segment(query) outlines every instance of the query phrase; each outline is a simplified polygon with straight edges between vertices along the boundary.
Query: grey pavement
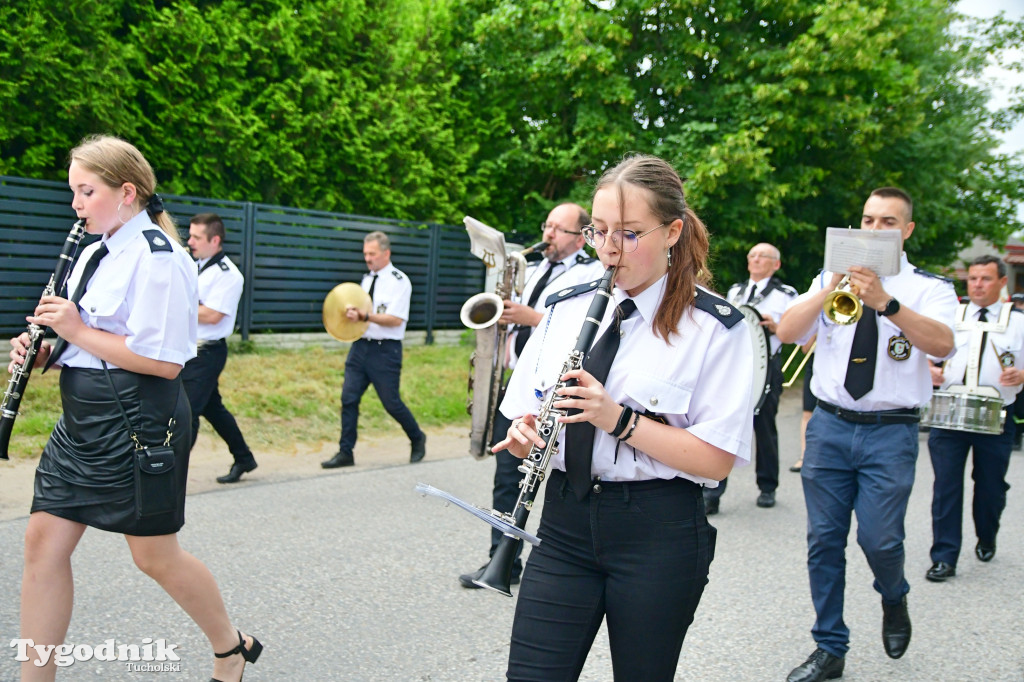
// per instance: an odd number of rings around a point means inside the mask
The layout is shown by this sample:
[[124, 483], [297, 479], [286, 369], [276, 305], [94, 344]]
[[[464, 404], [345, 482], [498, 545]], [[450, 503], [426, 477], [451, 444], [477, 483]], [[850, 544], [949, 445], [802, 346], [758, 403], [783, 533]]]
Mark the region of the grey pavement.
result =
[[[464, 511], [413, 491], [423, 481], [476, 504], [488, 505], [494, 464], [465, 457], [432, 460], [430, 451], [422, 464], [326, 473], [311, 478], [239, 485], [190, 496], [180, 543], [207, 563], [220, 583], [229, 610], [239, 627], [260, 637], [266, 648], [258, 664], [246, 668], [246, 681], [502, 681], [515, 602], [498, 594], [460, 588], [456, 575], [480, 566], [486, 555], [488, 527]], [[853, 636], [843, 681], [1016, 682], [1024, 681], [1024, 522], [1024, 455], [1014, 454], [1009, 476], [1012, 487], [995, 560], [984, 565], [973, 557], [974, 534], [968, 511], [958, 577], [944, 585], [927, 582], [932, 472], [923, 433], [917, 479], [907, 520], [907, 564], [914, 638], [903, 660], [887, 659], [880, 638], [881, 609], [867, 566], [851, 532], [845, 614]], [[757, 509], [753, 466], [734, 472], [714, 524], [719, 530], [717, 552], [707, 588], [683, 648], [676, 680], [779, 682], [815, 648], [809, 633], [814, 618], [806, 576], [805, 511], [798, 474], [786, 471], [799, 452], [799, 391], [783, 396], [779, 425], [784, 463], [776, 508]], [[112, 638], [123, 644], [162, 638], [177, 645], [179, 672], [130, 672], [124, 663], [89, 661], [63, 668], [58, 680], [207, 680], [213, 662], [201, 632], [154, 583], [135, 568], [122, 537], [89, 529], [74, 556], [76, 604], [67, 642], [96, 646]], [[26, 518], [0, 523], [0, 682], [17, 679], [15, 651], [7, 645], [17, 634], [22, 539]], [[587, 681], [612, 680], [607, 642], [602, 630], [580, 678]], [[540, 509], [531, 515], [529, 527], [536, 528]]]

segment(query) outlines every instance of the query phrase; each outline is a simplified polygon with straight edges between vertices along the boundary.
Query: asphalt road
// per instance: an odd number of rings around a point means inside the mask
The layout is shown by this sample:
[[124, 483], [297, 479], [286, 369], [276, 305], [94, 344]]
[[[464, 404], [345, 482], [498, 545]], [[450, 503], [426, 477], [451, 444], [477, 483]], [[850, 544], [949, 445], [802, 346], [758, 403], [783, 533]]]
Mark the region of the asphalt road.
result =
[[[246, 681], [502, 681], [515, 600], [458, 586], [456, 575], [481, 565], [486, 555], [488, 527], [464, 511], [413, 491], [423, 481], [473, 503], [489, 504], [493, 463], [464, 457], [432, 459], [429, 453], [423, 464], [323, 473], [312, 478], [245, 483], [191, 496], [181, 542], [215, 572], [236, 625], [259, 636], [266, 648], [258, 664], [247, 668]], [[1015, 453], [1010, 470], [1011, 491], [995, 560], [984, 565], [973, 557], [974, 536], [968, 513], [958, 577], [944, 585], [925, 582], [930, 541], [931, 467], [923, 434], [917, 479], [907, 520], [909, 599], [914, 635], [907, 655], [897, 662], [886, 658], [880, 640], [881, 607], [866, 564], [850, 533], [845, 616], [853, 635], [843, 681], [1014, 682], [1024, 681], [1024, 456]], [[798, 475], [785, 470], [798, 454], [799, 393], [784, 395], [779, 421], [784, 465], [775, 509], [757, 509], [753, 466], [734, 472], [717, 518], [718, 547], [708, 586], [684, 646], [676, 679], [733, 682], [780, 681], [814, 649], [809, 632], [814, 617], [806, 578], [805, 511]], [[58, 680], [207, 680], [212, 660], [201, 632], [155, 584], [135, 568], [122, 537], [89, 529], [74, 556], [76, 606], [67, 640], [70, 644], [142, 643], [144, 638], [165, 639], [181, 658], [175, 672], [134, 672], [124, 663], [92, 660], [63, 668]], [[0, 523], [0, 681], [17, 679], [16, 650], [8, 645], [17, 634], [22, 539], [26, 518]], [[611, 680], [610, 655], [602, 632], [580, 679]], [[535, 529], [540, 510], [534, 510], [529, 526]]]

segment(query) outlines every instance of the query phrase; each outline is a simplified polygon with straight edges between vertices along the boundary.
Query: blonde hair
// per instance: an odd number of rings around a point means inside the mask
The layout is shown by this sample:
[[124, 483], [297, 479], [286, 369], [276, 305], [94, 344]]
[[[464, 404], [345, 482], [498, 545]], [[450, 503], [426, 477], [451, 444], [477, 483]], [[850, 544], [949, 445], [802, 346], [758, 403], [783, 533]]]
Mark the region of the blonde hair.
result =
[[[156, 191], [156, 178], [151, 166], [136, 147], [122, 139], [107, 135], [92, 135], [85, 138], [69, 153], [69, 163], [73, 161], [99, 176], [103, 182], [112, 188], [120, 188], [126, 183], [130, 183], [136, 187], [136, 199], [133, 205], [140, 210], [148, 210], [147, 205]], [[171, 239], [180, 244], [181, 239], [173, 219], [165, 210], [157, 214], [149, 213], [151, 220], [161, 228]]]
[[697, 285], [710, 286], [710, 275], [707, 265], [709, 238], [706, 226], [686, 203], [682, 180], [670, 164], [652, 155], [636, 154], [628, 156], [616, 166], [605, 172], [598, 181], [595, 192], [607, 187], [615, 187], [619, 194], [619, 205], [623, 206], [624, 185], [631, 185], [645, 189], [650, 211], [665, 224], [681, 218], [683, 225], [679, 238], [671, 248], [671, 263], [668, 268], [665, 296], [655, 316], [653, 326], [656, 333], [667, 341], [670, 334], [678, 331], [677, 325], [683, 313], [694, 301]]

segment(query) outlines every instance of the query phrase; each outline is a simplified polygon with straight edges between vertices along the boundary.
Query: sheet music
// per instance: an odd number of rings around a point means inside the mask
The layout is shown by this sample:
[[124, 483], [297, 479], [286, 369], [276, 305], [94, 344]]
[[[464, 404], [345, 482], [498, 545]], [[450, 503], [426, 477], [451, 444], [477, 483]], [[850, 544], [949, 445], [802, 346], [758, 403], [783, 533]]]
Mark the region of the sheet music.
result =
[[541, 540], [532, 534], [513, 525], [493, 514], [489, 511], [463, 501], [449, 493], [424, 483], [417, 483], [415, 490], [421, 493], [435, 496], [454, 504], [493, 526], [503, 533], [529, 542], [535, 546], [540, 544]]
[[826, 233], [824, 270], [835, 273], [848, 273], [848, 267], [855, 265], [865, 267], [873, 271], [880, 277], [898, 274], [900, 267], [902, 244], [902, 234], [900, 230], [869, 230], [828, 227]]
[[469, 216], [464, 216], [464, 222], [471, 241], [471, 252], [485, 263], [488, 268], [497, 268], [502, 271], [505, 266], [506, 247], [503, 233]]

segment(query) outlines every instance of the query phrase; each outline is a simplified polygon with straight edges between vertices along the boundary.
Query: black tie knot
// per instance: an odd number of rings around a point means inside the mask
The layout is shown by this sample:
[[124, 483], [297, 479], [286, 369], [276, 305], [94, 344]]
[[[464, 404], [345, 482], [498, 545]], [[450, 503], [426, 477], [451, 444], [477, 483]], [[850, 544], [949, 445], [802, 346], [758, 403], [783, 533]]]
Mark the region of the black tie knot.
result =
[[988, 312], [987, 307], [984, 307], [979, 310], [978, 320], [982, 322], [987, 322], [987, 314]]

